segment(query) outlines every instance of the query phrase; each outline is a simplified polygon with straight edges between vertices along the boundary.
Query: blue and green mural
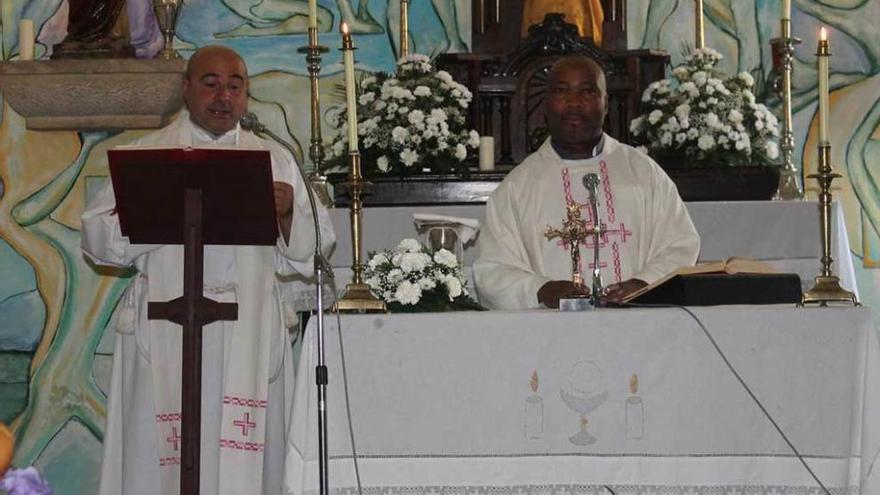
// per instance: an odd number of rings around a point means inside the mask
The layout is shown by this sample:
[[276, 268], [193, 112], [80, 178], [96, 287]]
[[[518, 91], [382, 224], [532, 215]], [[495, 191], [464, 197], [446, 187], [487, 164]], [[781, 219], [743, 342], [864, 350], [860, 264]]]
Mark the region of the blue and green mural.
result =
[[[114, 336], [103, 329], [128, 279], [95, 272], [80, 255], [79, 215], [88, 196], [106, 177], [106, 150], [140, 136], [144, 132], [39, 132], [26, 130], [24, 120], [3, 103], [0, 124], [0, 420], [13, 423], [17, 438], [16, 465], [37, 464], [61, 495], [95, 493]], [[832, 139], [835, 169], [845, 176], [836, 192], [845, 206], [853, 254], [860, 260], [860, 293], [868, 305], [880, 301], [880, 279], [873, 268], [880, 265], [880, 145], [880, 32], [871, 24], [880, 18], [880, 2], [865, 0], [796, 0], [793, 18], [794, 34], [804, 40], [796, 52], [794, 96], [796, 159], [809, 172], [815, 165], [815, 44], [819, 25], [830, 26], [832, 45]], [[252, 76], [250, 107], [272, 128], [303, 144], [309, 137], [307, 72], [304, 57], [295, 50], [305, 44], [307, 0], [190, 0], [183, 5], [175, 44], [187, 56], [198, 46], [219, 42], [244, 54]], [[751, 72], [764, 82], [770, 74], [770, 39], [778, 35], [780, 0], [705, 0], [707, 44], [725, 54], [725, 70]], [[340, 46], [339, 21], [346, 20], [354, 27], [360, 70], [392, 70], [398, 43], [396, 31], [399, 0], [319, 0], [320, 43], [333, 48]], [[412, 51], [426, 54], [466, 50], [470, 42], [470, 0], [417, 0], [410, 3]], [[693, 26], [693, 2], [689, 0], [629, 1], [628, 43], [631, 48], [664, 48], [676, 62], [682, 58], [682, 34]], [[17, 19], [32, 18], [37, 26], [39, 57], [64, 37], [67, 2], [52, 0], [4, 0], [0, 9], [0, 54], [5, 61], [17, 58]], [[129, 0], [133, 39], [143, 54], [157, 51], [158, 34], [145, 14], [149, 1]], [[332, 48], [322, 63], [322, 101], [326, 108], [339, 103], [335, 87], [341, 80], [340, 52]], [[779, 103], [765, 90], [771, 108]]]

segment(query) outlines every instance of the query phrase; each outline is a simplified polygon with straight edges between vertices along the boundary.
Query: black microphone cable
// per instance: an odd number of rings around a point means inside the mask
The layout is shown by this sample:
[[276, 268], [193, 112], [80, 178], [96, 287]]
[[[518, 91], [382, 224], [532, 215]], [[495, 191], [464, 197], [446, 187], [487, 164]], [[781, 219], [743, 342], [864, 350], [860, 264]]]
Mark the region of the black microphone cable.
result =
[[806, 470], [819, 486], [825, 495], [832, 495], [828, 489], [809, 466], [801, 454], [768, 411], [734, 367], [699, 317], [694, 314], [691, 309], [685, 306], [672, 304], [653, 304], [621, 303], [620, 307], [649, 308], [676, 308], [682, 310], [695, 321], [720, 357], [731, 372], [782, 438]]

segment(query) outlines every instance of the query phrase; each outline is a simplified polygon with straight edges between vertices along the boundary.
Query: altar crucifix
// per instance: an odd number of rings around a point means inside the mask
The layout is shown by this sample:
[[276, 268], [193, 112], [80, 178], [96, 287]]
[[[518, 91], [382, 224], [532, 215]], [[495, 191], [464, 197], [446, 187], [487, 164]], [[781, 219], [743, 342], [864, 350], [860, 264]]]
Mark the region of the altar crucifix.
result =
[[584, 284], [582, 275], [580, 271], [580, 247], [581, 243], [585, 243], [589, 236], [593, 234], [594, 229], [587, 226], [587, 222], [582, 217], [581, 209], [575, 201], [568, 200], [566, 206], [567, 213], [566, 218], [563, 222], [561, 228], [556, 228], [549, 226], [546, 227], [544, 235], [548, 241], [557, 238], [568, 244], [570, 251], [572, 267], [572, 283], [580, 289], [584, 288]]

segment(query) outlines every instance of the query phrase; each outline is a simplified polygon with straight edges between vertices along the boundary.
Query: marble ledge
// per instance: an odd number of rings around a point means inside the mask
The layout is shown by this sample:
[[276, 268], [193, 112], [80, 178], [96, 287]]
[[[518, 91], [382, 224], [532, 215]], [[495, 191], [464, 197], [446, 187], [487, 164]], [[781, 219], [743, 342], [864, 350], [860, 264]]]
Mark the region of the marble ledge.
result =
[[26, 119], [26, 128], [36, 130], [117, 130], [158, 128], [166, 125], [182, 105], [181, 85], [185, 70], [185, 60], [135, 59], [68, 59], [70, 60], [16, 61], [0, 63], [0, 91], [13, 110]]

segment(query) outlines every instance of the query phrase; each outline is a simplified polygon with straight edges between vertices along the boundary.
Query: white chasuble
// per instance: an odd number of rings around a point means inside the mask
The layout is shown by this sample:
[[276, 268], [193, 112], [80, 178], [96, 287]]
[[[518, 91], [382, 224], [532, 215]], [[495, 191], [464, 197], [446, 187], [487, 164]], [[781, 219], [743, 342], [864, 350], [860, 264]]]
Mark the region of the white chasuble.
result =
[[[544, 233], [548, 226], [558, 228], [566, 218], [566, 201], [576, 202], [589, 226], [594, 225], [583, 177], [591, 173], [598, 175], [598, 215], [606, 230], [599, 240], [599, 268], [604, 283], [609, 284], [637, 278], [649, 283], [680, 267], [694, 265], [699, 251], [699, 238], [675, 186], [659, 166], [644, 154], [605, 135], [602, 150], [592, 158], [581, 160], [562, 160], [548, 140], [535, 152], [509, 173], [488, 201], [485, 226], [478, 240], [479, 256], [474, 265], [475, 284], [482, 304], [495, 309], [520, 309], [541, 307], [536, 293], [544, 283], [553, 280], [572, 280], [572, 264], [569, 245], [557, 239], [547, 240]], [[593, 239], [580, 245], [580, 270], [589, 286], [589, 273], [593, 268]]]
[[[289, 339], [283, 322], [279, 286], [276, 275], [298, 274], [311, 278], [315, 237], [305, 186], [290, 156], [279, 147], [237, 128], [216, 140], [192, 124], [186, 111], [170, 125], [138, 141], [136, 145], [189, 146], [232, 146], [250, 149], [267, 149], [271, 152], [273, 179], [294, 186], [294, 211], [289, 244], [279, 237], [275, 246], [206, 246], [204, 254], [204, 296], [216, 301], [238, 303], [237, 321], [218, 321], [203, 327], [202, 398], [200, 485], [201, 494], [280, 494], [283, 475], [287, 425], [293, 397], [293, 373]], [[100, 493], [106, 495], [179, 494], [181, 434], [180, 424], [181, 327], [168, 321], [147, 319], [147, 301], [168, 301], [183, 294], [183, 246], [131, 245], [120, 231], [110, 182], [93, 200], [83, 215], [83, 250], [95, 263], [122, 266], [134, 265], [139, 271], [120, 302], [107, 331], [117, 331], [105, 440]], [[327, 210], [319, 206], [319, 217], [322, 227], [323, 251], [328, 252], [335, 239]]]

